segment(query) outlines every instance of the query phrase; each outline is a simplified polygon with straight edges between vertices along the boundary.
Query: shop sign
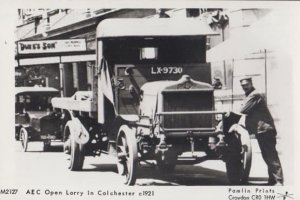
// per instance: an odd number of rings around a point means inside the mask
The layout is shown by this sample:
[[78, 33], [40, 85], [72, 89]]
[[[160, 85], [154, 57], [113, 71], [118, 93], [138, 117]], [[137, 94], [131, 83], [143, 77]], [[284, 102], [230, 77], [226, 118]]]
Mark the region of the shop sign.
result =
[[32, 41], [21, 41], [17, 42], [18, 54], [26, 54], [45, 53], [50, 53], [67, 52], [82, 51], [86, 51], [86, 40], [84, 39], [70, 39], [66, 40], [52, 40]]

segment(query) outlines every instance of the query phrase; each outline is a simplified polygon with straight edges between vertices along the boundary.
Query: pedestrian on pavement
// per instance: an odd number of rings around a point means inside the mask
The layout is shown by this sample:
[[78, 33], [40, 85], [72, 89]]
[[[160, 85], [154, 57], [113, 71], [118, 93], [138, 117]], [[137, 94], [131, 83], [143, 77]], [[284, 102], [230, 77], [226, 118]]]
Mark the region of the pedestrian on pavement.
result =
[[241, 113], [246, 115], [246, 119], [245, 123], [246, 127], [250, 134], [255, 134], [260, 148], [261, 150], [262, 156], [267, 165], [268, 169], [269, 178], [268, 183], [271, 185], [283, 185], [283, 172], [276, 148], [276, 136], [277, 134], [273, 119], [265, 101], [261, 94], [256, 91], [253, 85], [251, 77], [245, 77], [240, 80], [241, 86], [245, 93], [245, 96], [242, 103], [240, 111]]

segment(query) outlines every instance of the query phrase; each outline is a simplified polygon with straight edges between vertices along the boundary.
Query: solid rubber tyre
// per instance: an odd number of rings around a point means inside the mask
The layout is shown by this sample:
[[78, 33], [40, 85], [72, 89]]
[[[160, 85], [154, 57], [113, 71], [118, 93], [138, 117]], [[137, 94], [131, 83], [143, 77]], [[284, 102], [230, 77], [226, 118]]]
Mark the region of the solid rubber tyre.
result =
[[136, 181], [137, 175], [138, 162], [137, 141], [135, 136], [133, 132], [131, 131], [120, 131], [117, 138], [117, 155], [118, 161], [117, 165], [118, 169], [118, 173], [122, 176], [123, 180], [124, 185], [134, 185]]
[[25, 152], [27, 151], [28, 145], [28, 130], [27, 132], [26, 127], [25, 129], [24, 127], [20, 129], [20, 140], [22, 147], [22, 151]]
[[228, 149], [229, 151], [227, 156], [226, 163], [227, 176], [230, 183], [234, 185], [239, 185], [247, 183], [249, 176], [251, 167], [252, 159], [252, 152], [250, 136], [244, 133], [242, 137], [238, 132], [231, 132], [228, 141]]
[[78, 171], [82, 170], [84, 162], [85, 155], [84, 150], [84, 144], [78, 144], [72, 136], [70, 134], [70, 162], [69, 169], [72, 171]]

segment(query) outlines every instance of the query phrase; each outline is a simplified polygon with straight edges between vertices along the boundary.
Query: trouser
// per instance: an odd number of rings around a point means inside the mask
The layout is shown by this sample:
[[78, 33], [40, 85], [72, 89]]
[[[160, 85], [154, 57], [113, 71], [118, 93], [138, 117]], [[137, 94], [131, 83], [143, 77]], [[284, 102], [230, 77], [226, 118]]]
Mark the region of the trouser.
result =
[[262, 156], [267, 165], [268, 169], [269, 179], [269, 183], [272, 184], [280, 183], [283, 184], [283, 172], [276, 148], [276, 132], [274, 131], [266, 131], [268, 132], [257, 134], [256, 133], [256, 138], [257, 138], [259, 146], [261, 150]]

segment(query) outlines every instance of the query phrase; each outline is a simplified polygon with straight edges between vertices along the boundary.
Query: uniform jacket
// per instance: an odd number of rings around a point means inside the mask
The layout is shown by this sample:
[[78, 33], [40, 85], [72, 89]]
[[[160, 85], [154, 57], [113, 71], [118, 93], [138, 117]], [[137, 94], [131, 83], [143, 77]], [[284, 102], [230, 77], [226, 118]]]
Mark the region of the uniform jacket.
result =
[[273, 119], [265, 101], [261, 94], [259, 94], [254, 88], [250, 93], [246, 95], [243, 101], [240, 112], [243, 114], [246, 114], [246, 121], [245, 123], [246, 127], [250, 134], [254, 134], [256, 133], [258, 134], [263, 133], [269, 131], [274, 131], [276, 135], [276, 131]]

